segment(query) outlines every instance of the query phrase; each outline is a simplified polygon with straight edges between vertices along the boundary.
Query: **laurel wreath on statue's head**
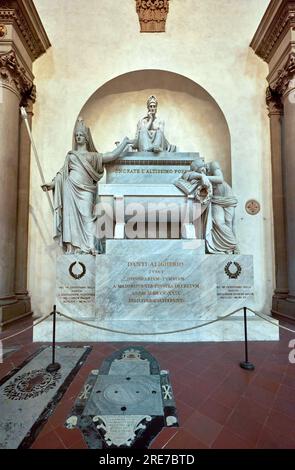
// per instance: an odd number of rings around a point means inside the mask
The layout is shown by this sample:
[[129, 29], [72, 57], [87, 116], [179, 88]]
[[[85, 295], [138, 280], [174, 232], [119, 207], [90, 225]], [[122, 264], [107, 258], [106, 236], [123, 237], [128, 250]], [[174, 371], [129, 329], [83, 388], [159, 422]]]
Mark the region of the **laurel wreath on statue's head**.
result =
[[73, 268], [77, 263], [77, 262], [73, 262], [70, 266], [69, 268], [69, 272], [72, 277], [77, 280], [82, 278], [85, 275], [86, 271], [86, 267], [83, 263], [79, 262], [78, 263], [81, 266], [82, 270], [80, 274], [76, 274], [73, 272]]
[[[237, 279], [240, 275], [242, 270], [241, 265], [237, 262], [228, 262], [225, 267], [224, 270], [227, 275], [230, 279]], [[234, 264], [236, 268], [236, 271], [234, 272], [230, 270], [230, 268], [232, 264]]]

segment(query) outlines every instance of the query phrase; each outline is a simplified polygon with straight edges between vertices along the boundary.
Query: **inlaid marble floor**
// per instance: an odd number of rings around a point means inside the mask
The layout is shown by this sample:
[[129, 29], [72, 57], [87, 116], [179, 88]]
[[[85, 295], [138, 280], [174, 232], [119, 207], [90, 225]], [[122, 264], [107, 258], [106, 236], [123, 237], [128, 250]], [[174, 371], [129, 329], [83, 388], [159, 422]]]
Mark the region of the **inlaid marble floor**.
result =
[[90, 351], [90, 347], [75, 347], [59, 346], [56, 350], [56, 359], [62, 366], [58, 371], [48, 372], [45, 368], [51, 363], [52, 355], [51, 346], [43, 346], [23, 362], [21, 366], [0, 380], [0, 449], [28, 448], [38, 434], [38, 430], [52, 413], [56, 404], [70, 383], [79, 367]]
[[89, 448], [94, 449], [131, 448], [148, 448], [151, 442], [164, 427], [178, 427], [178, 422], [172, 388], [167, 370], [161, 370], [160, 366], [153, 356], [142, 346], [131, 345], [114, 352], [103, 361], [99, 368], [92, 370], [84, 385], [66, 422], [66, 428], [71, 429], [80, 429]]
[[[177, 344], [173, 343], [157, 344], [150, 343], [142, 344], [157, 360], [163, 369], [169, 370], [179, 419], [180, 428], [166, 428], [151, 442], [151, 447], [157, 449], [245, 448], [250, 449], [295, 448], [295, 365], [289, 362], [290, 349], [289, 344], [295, 335], [282, 330], [279, 342], [254, 342], [249, 345], [250, 360], [255, 364], [255, 369], [252, 373], [239, 368], [239, 361], [243, 359], [243, 343], [215, 343]], [[128, 345], [124, 343], [95, 343], [90, 354], [37, 438], [32, 445], [33, 449], [47, 448], [52, 449], [86, 449], [87, 446], [79, 429], [67, 430], [64, 425], [87, 378], [93, 369], [99, 368], [106, 356]], [[5, 375], [41, 345], [33, 343], [29, 332], [9, 342], [6, 346], [21, 346], [20, 350], [9, 356], [0, 367], [0, 378]], [[12, 327], [0, 335], [4, 336], [29, 325], [27, 321]], [[295, 329], [295, 325], [283, 323], [291, 328]]]

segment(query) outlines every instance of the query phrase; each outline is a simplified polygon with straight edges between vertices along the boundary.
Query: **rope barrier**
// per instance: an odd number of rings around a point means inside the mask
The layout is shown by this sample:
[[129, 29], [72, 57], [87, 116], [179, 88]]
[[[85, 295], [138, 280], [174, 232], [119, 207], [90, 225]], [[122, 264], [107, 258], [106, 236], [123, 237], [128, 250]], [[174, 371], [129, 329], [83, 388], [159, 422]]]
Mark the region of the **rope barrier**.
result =
[[[151, 333], [133, 332], [118, 330], [108, 328], [95, 325], [75, 319], [74, 318], [60, 312], [56, 312], [61, 316], [76, 323], [84, 325], [92, 328], [114, 333], [139, 336], [145, 336], [164, 335], [177, 333], [189, 331], [201, 328], [217, 322], [228, 318], [238, 312], [244, 309], [242, 307], [224, 316], [211, 321], [206, 322], [200, 325], [196, 325], [192, 327], [188, 328], [162, 332]], [[252, 313], [276, 327], [286, 330], [295, 334], [295, 330], [289, 328], [279, 324], [277, 324], [271, 321], [265, 316], [262, 315], [250, 308], [246, 307]]]
[[148, 333], [136, 332], [132, 332], [112, 329], [95, 325], [75, 319], [71, 317], [60, 312], [57, 312], [57, 314], [74, 322], [80, 324], [93, 328], [109, 332], [123, 334], [127, 335], [142, 336], [148, 336], [165, 335], [183, 332], [194, 330], [223, 320], [229, 317], [242, 310], [242, 308], [240, 308], [220, 318], [206, 322], [200, 325], [196, 325], [192, 327], [176, 330], [164, 332]]
[[[196, 325], [192, 327], [169, 331], [161, 332], [150, 333], [134, 332], [118, 330], [99, 326], [91, 324], [90, 323], [81, 321], [60, 312], [57, 312], [60, 316], [79, 324], [90, 327], [96, 329], [108, 332], [128, 335], [141, 336], [146, 336], [165, 335], [178, 333], [195, 330], [226, 319], [235, 314], [244, 308], [240, 308], [222, 317], [204, 323], [200, 325]], [[37, 321], [32, 325], [14, 334], [4, 338], [0, 338], [1, 341], [6, 341], [23, 333], [33, 328], [49, 318], [52, 313], [51, 313]], [[275, 323], [270, 320], [263, 315], [262, 315], [248, 307], [247, 306], [247, 310], [276, 327], [286, 330], [295, 334], [295, 330], [289, 328]]]
[[7, 337], [1, 338], [0, 336], [0, 341], [5, 341], [21, 334], [33, 328], [44, 321], [51, 316], [51, 313], [44, 317], [43, 317], [34, 323], [30, 326], [22, 330], [21, 331]]

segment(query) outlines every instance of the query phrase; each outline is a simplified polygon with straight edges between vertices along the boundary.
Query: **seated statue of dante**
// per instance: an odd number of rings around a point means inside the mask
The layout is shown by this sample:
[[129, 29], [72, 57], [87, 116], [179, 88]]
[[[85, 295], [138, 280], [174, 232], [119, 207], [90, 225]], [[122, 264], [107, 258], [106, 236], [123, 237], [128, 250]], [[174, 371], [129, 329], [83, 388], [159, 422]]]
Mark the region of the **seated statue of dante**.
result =
[[67, 254], [76, 253], [87, 253], [91, 254], [100, 253], [102, 248], [100, 240], [96, 236], [96, 218], [94, 213], [95, 199], [99, 180], [103, 177], [105, 164], [116, 160], [121, 154], [132, 142], [126, 136], [123, 140], [112, 152], [104, 153], [98, 153], [93, 142], [90, 130], [80, 117], [77, 123], [75, 130], [75, 144], [74, 149], [67, 153], [64, 165], [51, 182], [41, 186], [44, 191], [53, 190], [54, 216], [54, 238], [64, 250]]
[[[234, 196], [232, 188], [224, 180], [223, 172], [218, 162], [214, 161], [206, 164], [201, 160], [195, 160], [191, 165], [191, 171], [186, 172], [182, 177], [186, 181], [191, 183], [197, 193], [198, 188], [198, 184], [194, 185], [197, 180], [202, 187], [208, 187], [208, 194], [213, 195], [208, 200], [204, 213], [205, 237], [206, 251], [209, 253], [238, 253], [235, 229], [235, 209], [238, 203], [238, 199]], [[197, 200], [200, 201], [199, 194]]]
[[147, 108], [148, 110], [147, 115], [140, 119], [137, 125], [137, 130], [134, 143], [133, 144], [133, 148], [141, 152], [151, 152], [158, 153], [163, 151], [170, 152], [176, 152], [176, 146], [169, 143], [164, 134], [165, 123], [157, 117], [157, 108], [158, 104], [157, 100], [155, 96], [150, 96], [147, 101]]

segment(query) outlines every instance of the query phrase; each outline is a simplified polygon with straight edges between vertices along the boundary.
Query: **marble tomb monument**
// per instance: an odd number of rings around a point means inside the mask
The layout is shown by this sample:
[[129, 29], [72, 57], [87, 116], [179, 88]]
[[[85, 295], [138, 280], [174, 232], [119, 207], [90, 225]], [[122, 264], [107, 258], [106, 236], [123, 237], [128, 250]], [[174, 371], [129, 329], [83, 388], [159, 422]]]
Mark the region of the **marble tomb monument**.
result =
[[[101, 154], [97, 152], [90, 131], [80, 117], [76, 124], [74, 149], [67, 154], [64, 165], [51, 182], [43, 186], [43, 191], [53, 191], [54, 213], [54, 237], [59, 246], [60, 253], [57, 257], [56, 284], [56, 302], [58, 311], [78, 320], [113, 331], [99, 330], [58, 317], [57, 341], [243, 341], [243, 324], [242, 311], [228, 318], [197, 329], [192, 328], [217, 319], [245, 306], [253, 307], [255, 291], [252, 254], [240, 254], [235, 226], [235, 210], [238, 200], [231, 187], [224, 179], [222, 168], [217, 161], [207, 162], [196, 152], [181, 152], [165, 138], [165, 123], [157, 117], [157, 99], [153, 95], [147, 99], [147, 113], [138, 123], [134, 139], [124, 138], [113, 151]], [[250, 314], [248, 326], [250, 340], [277, 340], [277, 328]], [[51, 321], [46, 321], [34, 328], [34, 341], [48, 341], [51, 337]]]

